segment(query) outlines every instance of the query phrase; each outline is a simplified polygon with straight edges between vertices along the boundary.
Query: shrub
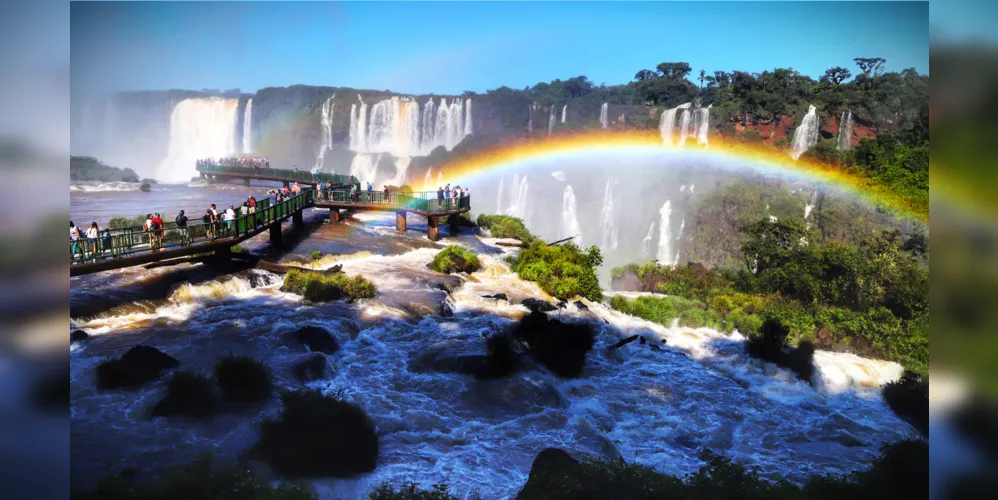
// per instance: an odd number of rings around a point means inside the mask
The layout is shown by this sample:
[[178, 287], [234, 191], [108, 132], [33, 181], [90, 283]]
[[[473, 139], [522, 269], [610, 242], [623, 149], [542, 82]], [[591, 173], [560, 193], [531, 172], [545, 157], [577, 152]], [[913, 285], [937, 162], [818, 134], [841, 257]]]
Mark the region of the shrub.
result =
[[151, 183], [147, 180], [143, 180], [139, 188], [141, 192], [150, 192], [151, 190]]
[[513, 238], [521, 241], [525, 243], [531, 243], [535, 238], [526, 227], [521, 219], [504, 215], [492, 215], [480, 214], [477, 219], [476, 222], [479, 227], [490, 230], [489, 231], [493, 238]]
[[291, 476], [310, 477], [330, 476], [335, 477], [346, 477], [374, 470], [379, 452], [378, 440], [374, 424], [363, 410], [357, 405], [323, 394], [317, 390], [304, 390], [282, 394], [284, 408], [278, 420], [263, 422], [260, 439], [257, 447], [269, 465], [278, 473]]
[[695, 328], [704, 327], [721, 328], [724, 320], [716, 313], [705, 309], [702, 304], [685, 298], [672, 296], [660, 297], [643, 296], [630, 300], [618, 295], [611, 298], [611, 307], [621, 312], [667, 326], [672, 326], [673, 320], [678, 320], [678, 325]]
[[160, 478], [154, 481], [140, 484], [129, 484], [119, 477], [111, 477], [101, 480], [93, 491], [85, 493], [76, 493], [71, 496], [75, 500], [162, 500], [185, 499], [240, 500], [315, 500], [316, 496], [299, 486], [283, 484], [271, 486], [269, 482], [253, 477], [244, 467], [232, 465], [216, 466], [209, 457], [184, 466], [167, 470]]
[[321, 260], [322, 256], [322, 252], [317, 249], [311, 252], [310, 256], [313, 261]]
[[749, 338], [746, 344], [746, 351], [750, 356], [770, 362], [794, 371], [801, 380], [810, 382], [814, 371], [813, 358], [814, 348], [812, 342], [802, 340], [796, 348], [789, 347], [789, 328], [778, 320], [774, 319], [766, 319], [759, 330], [759, 334]]
[[231, 401], [244, 402], [254, 402], [263, 401], [269, 398], [273, 388], [270, 369], [263, 362], [244, 356], [229, 355], [218, 360], [215, 366], [215, 376], [224, 398]]
[[377, 291], [372, 283], [359, 275], [350, 277], [343, 273], [327, 274], [311, 271], [293, 269], [286, 274], [281, 291], [299, 294], [311, 302], [321, 302], [349, 298], [353, 299], [372, 298], [376, 296]]
[[196, 417], [208, 417], [215, 413], [217, 406], [212, 381], [207, 377], [198, 373], [187, 371], [181, 371], [174, 374], [170, 379], [167, 386], [167, 395], [152, 408], [151, 415], [155, 417], [177, 415]]
[[915, 373], [906, 370], [898, 381], [888, 383], [883, 388], [882, 393], [885, 401], [895, 413], [911, 423], [915, 427], [928, 437], [929, 427], [929, 388], [927, 380]]
[[583, 368], [586, 354], [594, 346], [595, 334], [590, 325], [566, 323], [551, 319], [544, 313], [535, 311], [524, 317], [514, 328], [512, 332], [513, 338], [523, 340], [530, 346], [533, 357], [557, 375], [563, 377], [578, 377]]
[[140, 215], [130, 219], [123, 216], [112, 217], [107, 225], [111, 229], [118, 229], [136, 227], [140, 227], [144, 225], [146, 220], [146, 215]]
[[552, 246], [536, 240], [527, 248], [522, 249], [513, 265], [513, 269], [523, 279], [537, 282], [546, 292], [557, 298], [566, 300], [581, 296], [595, 302], [601, 302], [603, 297], [595, 269], [602, 264], [602, 256], [598, 247], [592, 246], [584, 253], [574, 243]]
[[450, 245], [445, 248], [435, 256], [433, 260], [428, 266], [435, 271], [448, 274], [456, 272], [462, 272], [471, 273], [480, 269], [481, 264], [477, 256], [472, 252], [458, 245]]
[[449, 493], [447, 485], [442, 483], [432, 486], [430, 490], [421, 490], [416, 483], [412, 482], [406, 483], [399, 487], [397, 490], [386, 481], [374, 489], [368, 497], [368, 500], [459, 500], [459, 498]]

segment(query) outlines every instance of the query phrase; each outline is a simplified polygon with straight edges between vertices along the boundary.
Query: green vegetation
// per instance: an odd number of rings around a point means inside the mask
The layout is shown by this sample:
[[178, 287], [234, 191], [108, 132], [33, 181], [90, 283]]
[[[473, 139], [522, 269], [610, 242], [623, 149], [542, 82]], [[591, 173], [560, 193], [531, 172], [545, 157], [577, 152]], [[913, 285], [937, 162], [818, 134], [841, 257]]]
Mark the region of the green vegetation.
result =
[[249, 253], [249, 250], [244, 247], [240, 245], [235, 245], [231, 247], [230, 246], [229, 252], [235, 254], [245, 254]]
[[825, 348], [848, 348], [862, 355], [872, 355], [898, 362], [916, 373], [925, 374], [928, 369], [928, 279], [927, 256], [922, 253], [924, 236], [916, 235], [905, 240], [895, 231], [864, 239], [858, 245], [838, 242], [812, 243], [816, 237], [801, 222], [764, 220], [743, 226], [744, 242], [741, 249], [744, 267], [741, 271], [709, 269], [699, 265], [669, 268], [654, 264], [625, 266], [612, 271], [615, 278], [636, 277], [642, 290], [666, 293], [671, 297], [643, 297], [633, 301], [616, 296], [610, 303], [616, 309], [666, 325], [677, 319], [689, 326], [718, 326], [722, 329], [737, 329], [751, 338], [761, 334], [764, 322], [771, 321], [780, 327], [791, 345], [805, 339]]
[[322, 302], [347, 298], [353, 299], [372, 298], [376, 296], [377, 290], [371, 282], [359, 275], [350, 277], [342, 273], [325, 274], [321, 272], [293, 269], [286, 274], [281, 290], [287, 292], [299, 294], [311, 302]]
[[554, 297], [565, 300], [580, 296], [593, 301], [602, 301], [602, 293], [595, 270], [602, 265], [603, 259], [599, 248], [594, 245], [584, 252], [578, 246], [571, 242], [560, 245], [548, 245], [536, 239], [529, 247], [521, 250], [512, 264], [513, 270], [517, 272], [520, 278], [538, 283], [544, 291]]
[[146, 219], [146, 215], [140, 215], [130, 219], [123, 216], [112, 217], [107, 225], [111, 229], [120, 229], [138, 227], [142, 227], [145, 223]]
[[103, 164], [97, 159], [92, 157], [76, 156], [70, 156], [70, 181], [125, 182], [137, 183], [141, 181], [138, 176], [132, 169], [121, 169]]
[[535, 238], [526, 227], [521, 219], [503, 215], [490, 215], [482, 214], [477, 217], [476, 223], [480, 227], [489, 230], [492, 237], [499, 238], [511, 238], [519, 240], [525, 243], [531, 243]]
[[390, 483], [382, 483], [368, 496], [368, 500], [459, 500], [459, 497], [450, 494], [446, 483], [433, 485], [429, 490], [419, 489], [418, 485], [413, 482], [402, 484], [397, 490]]
[[437, 254], [429, 265], [430, 268], [438, 272], [449, 274], [457, 272], [462, 272], [471, 273], [477, 271], [481, 266], [479, 259], [475, 253], [457, 245], [449, 245]]
[[150, 192], [151, 190], [151, 185], [149, 181], [144, 179], [140, 185], [140, 191], [145, 192]]
[[313, 261], [321, 260], [322, 256], [322, 252], [316, 249], [311, 252], [310, 257]]
[[267, 365], [250, 357], [230, 355], [218, 360], [215, 366], [215, 377], [223, 395], [228, 401], [251, 402], [265, 401], [270, 397], [273, 387], [271, 372]]
[[95, 489], [86, 493], [75, 492], [72, 496], [73, 500], [167, 500], [182, 499], [243, 500], [315, 500], [315, 495], [299, 486], [283, 484], [273, 487], [268, 482], [251, 475], [244, 467], [233, 465], [215, 465], [209, 457], [184, 466], [167, 470], [160, 478], [154, 481], [138, 484], [129, 484], [119, 477], [110, 477], [99, 482]]

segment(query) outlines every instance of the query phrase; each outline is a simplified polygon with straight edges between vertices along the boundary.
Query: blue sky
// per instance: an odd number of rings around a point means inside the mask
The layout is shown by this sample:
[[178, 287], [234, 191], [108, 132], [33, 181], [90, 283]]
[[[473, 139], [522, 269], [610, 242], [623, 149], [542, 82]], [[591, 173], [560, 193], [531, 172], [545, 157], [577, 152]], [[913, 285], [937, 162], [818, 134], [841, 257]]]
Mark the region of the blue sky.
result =
[[219, 2], [83, 3], [71, 4], [71, 69], [73, 92], [117, 90], [235, 88], [251, 93], [262, 87], [298, 84], [344, 86], [412, 93], [482, 91], [503, 85], [518, 88], [554, 79], [585, 75], [598, 84], [627, 83], [639, 69], [653, 69], [658, 62], [688, 61], [694, 69], [759, 71], [789, 66], [815, 78], [834, 65], [854, 70], [853, 57], [885, 57], [889, 71], [912, 67], [928, 73], [929, 21], [928, 3], [878, 2], [773, 2], [518, 3], [454, 2], [420, 3]]

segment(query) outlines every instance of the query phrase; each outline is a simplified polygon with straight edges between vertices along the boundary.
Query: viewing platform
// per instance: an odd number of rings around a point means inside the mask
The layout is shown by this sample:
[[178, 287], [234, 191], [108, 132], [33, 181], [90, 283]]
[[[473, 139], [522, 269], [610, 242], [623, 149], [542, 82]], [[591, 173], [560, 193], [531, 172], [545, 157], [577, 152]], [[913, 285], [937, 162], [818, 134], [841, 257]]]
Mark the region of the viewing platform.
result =
[[307, 171], [301, 171], [252, 166], [199, 163], [196, 168], [202, 178], [212, 181], [219, 177], [239, 178], [244, 179], [244, 184], [249, 185], [249, 179], [276, 181], [285, 183], [296, 182], [315, 185], [320, 182], [331, 182], [334, 188], [350, 188], [350, 176], [337, 174], [319, 173], [313, 174]]

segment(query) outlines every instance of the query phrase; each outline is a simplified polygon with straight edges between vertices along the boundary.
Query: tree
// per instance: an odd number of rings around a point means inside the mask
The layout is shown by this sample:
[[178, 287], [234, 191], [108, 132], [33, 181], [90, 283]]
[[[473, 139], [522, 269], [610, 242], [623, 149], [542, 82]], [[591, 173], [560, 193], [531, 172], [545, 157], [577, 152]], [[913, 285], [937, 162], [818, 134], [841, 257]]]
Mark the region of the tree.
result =
[[858, 65], [863, 72], [863, 75], [876, 77], [883, 68], [886, 63], [884, 58], [877, 57], [873, 58], [854, 58], [854, 62]]
[[807, 246], [806, 242], [814, 239], [802, 220], [784, 220], [772, 221], [767, 218], [744, 226], [739, 230], [749, 238], [742, 244], [743, 258], [747, 269], [758, 275], [767, 270], [782, 266], [790, 261]]
[[703, 89], [703, 85], [705, 78], [705, 70], [701, 69], [699, 73], [699, 77], [700, 87], [701, 91]]
[[692, 70], [691, 66], [685, 62], [676, 62], [672, 63], [660, 63], [655, 67], [661, 76], [670, 79], [681, 79], [686, 77]]
[[837, 87], [845, 80], [851, 77], [851, 73], [848, 69], [840, 67], [834, 67], [825, 71], [824, 75], [821, 78], [820, 82], [831, 82]]
[[642, 70], [635, 74], [634, 80], [639, 81], [643, 81], [655, 79], [657, 76], [654, 71], [645, 69], [646, 70]]

